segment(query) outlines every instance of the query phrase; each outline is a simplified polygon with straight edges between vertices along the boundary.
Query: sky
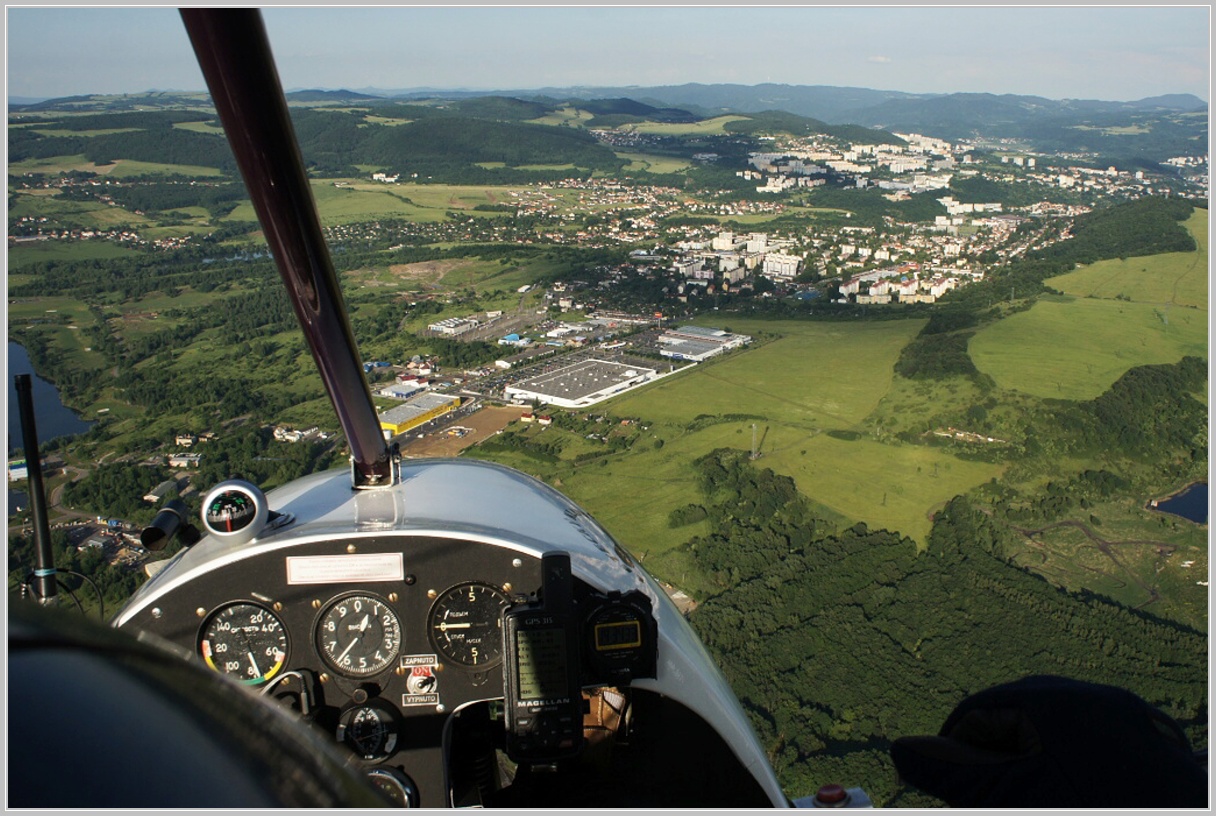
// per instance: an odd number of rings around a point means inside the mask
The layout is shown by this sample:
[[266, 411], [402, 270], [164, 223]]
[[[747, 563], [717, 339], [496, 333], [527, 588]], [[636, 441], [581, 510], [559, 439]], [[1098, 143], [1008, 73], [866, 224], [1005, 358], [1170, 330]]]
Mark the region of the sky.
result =
[[[831, 85], [919, 93], [981, 93], [1034, 95], [1055, 99], [1135, 100], [1163, 94], [1191, 93], [1209, 102], [1211, 85], [1210, 6], [1064, 6], [580, 5], [448, 5], [438, 6], [263, 6], [263, 14], [284, 89], [373, 89], [512, 90], [580, 86], [645, 86], [696, 83]], [[9, 98], [206, 89], [175, 7], [6, 6], [6, 89]]]

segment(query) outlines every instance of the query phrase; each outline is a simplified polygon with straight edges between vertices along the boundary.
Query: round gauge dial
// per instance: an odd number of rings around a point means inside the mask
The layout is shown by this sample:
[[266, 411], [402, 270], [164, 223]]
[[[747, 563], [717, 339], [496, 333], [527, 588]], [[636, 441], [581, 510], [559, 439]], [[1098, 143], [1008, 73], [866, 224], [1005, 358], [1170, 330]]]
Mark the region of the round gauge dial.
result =
[[331, 602], [322, 613], [317, 626], [316, 641], [322, 658], [335, 672], [350, 677], [361, 678], [375, 675], [391, 667], [401, 648], [401, 630], [398, 617], [385, 601], [373, 595], [356, 593], [342, 596]]
[[255, 537], [264, 528], [269, 517], [269, 511], [265, 496], [260, 489], [250, 483], [240, 480], [229, 480], [216, 486], [205, 498], [202, 508], [202, 519], [208, 532], [216, 538], [237, 543], [243, 543]]
[[372, 784], [384, 794], [395, 807], [414, 808], [418, 807], [419, 799], [417, 789], [412, 780], [399, 769], [391, 768], [374, 768], [367, 770], [368, 777]]
[[354, 706], [343, 711], [340, 716], [336, 736], [338, 740], [363, 759], [369, 761], [383, 759], [392, 754], [396, 748], [399, 730], [396, 716], [382, 703], [374, 701], [363, 705]]
[[501, 591], [487, 584], [471, 582], [454, 586], [438, 597], [431, 608], [428, 620], [429, 638], [439, 654], [452, 663], [469, 668], [484, 669], [496, 665], [502, 659], [502, 611], [510, 602]]
[[288, 647], [287, 633], [280, 619], [268, 609], [258, 604], [247, 602], [236, 602], [221, 607], [208, 616], [200, 632], [199, 651], [208, 667], [248, 685], [259, 684], [272, 678], [285, 666]]

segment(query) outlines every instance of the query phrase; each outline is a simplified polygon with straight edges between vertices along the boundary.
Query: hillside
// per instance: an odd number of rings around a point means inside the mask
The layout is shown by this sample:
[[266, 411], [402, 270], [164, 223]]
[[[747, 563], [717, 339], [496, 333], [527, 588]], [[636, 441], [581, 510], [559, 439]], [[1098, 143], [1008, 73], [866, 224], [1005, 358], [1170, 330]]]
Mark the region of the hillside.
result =
[[[1172, 157], [1204, 155], [1208, 139], [1207, 103], [1189, 94], [1164, 95], [1136, 101], [1054, 100], [1041, 97], [971, 93], [921, 94], [826, 86], [690, 84], [678, 86], [615, 88], [554, 88], [485, 92], [372, 92], [308, 90], [290, 94], [294, 106], [361, 105], [391, 117], [410, 110], [419, 118], [440, 112], [484, 120], [521, 122], [538, 119], [564, 105], [592, 114], [587, 126], [614, 128], [641, 122], [689, 123], [730, 113], [746, 115], [753, 124], [736, 125], [735, 133], [783, 132], [797, 134], [822, 133], [862, 143], [881, 143], [874, 132], [917, 133], [944, 139], [1009, 140], [1044, 153], [1075, 152], [1092, 154], [1105, 161], [1160, 163]], [[164, 93], [115, 97], [81, 97], [10, 106], [14, 112], [44, 115], [55, 112], [111, 111], [141, 107], [196, 110], [207, 102], [205, 95]]]
[[1173, 94], [1132, 101], [1054, 100], [1041, 97], [968, 93], [924, 94], [829, 86], [694, 84], [647, 87], [550, 88], [495, 93], [571, 99], [623, 96], [659, 107], [675, 106], [710, 116], [731, 113], [756, 114], [774, 109], [836, 125], [852, 124], [898, 132], [916, 132], [944, 139], [971, 138], [1020, 140], [1041, 151], [1078, 150], [1120, 156], [1139, 156], [1156, 163], [1176, 155], [1203, 155], [1207, 141], [1207, 103], [1191, 94]]

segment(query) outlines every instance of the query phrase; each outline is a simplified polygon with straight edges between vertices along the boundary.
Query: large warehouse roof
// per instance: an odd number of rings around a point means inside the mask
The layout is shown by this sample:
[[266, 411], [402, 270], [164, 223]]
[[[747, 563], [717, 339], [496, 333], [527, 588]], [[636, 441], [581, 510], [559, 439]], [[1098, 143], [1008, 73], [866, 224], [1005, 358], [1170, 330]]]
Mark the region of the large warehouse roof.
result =
[[509, 387], [506, 394], [510, 398], [529, 400], [538, 399], [544, 402], [571, 407], [589, 405], [654, 378], [657, 373], [654, 369], [644, 368], [637, 366], [592, 359], [579, 362], [549, 371]]

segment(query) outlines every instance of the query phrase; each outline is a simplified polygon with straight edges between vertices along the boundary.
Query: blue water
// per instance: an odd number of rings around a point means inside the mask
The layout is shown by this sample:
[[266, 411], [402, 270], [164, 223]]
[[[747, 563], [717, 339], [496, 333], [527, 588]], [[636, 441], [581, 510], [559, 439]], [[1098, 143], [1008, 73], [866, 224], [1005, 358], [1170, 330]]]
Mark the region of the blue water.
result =
[[1155, 509], [1182, 517], [1197, 523], [1204, 524], [1208, 522], [1209, 491], [1207, 482], [1198, 482], [1190, 486], [1180, 493], [1167, 500], [1161, 501], [1157, 504]]
[[[56, 388], [50, 383], [37, 376], [33, 369], [26, 350], [18, 343], [8, 342], [8, 451], [23, 447], [23, 434], [15, 378], [19, 374], [31, 374], [31, 394], [34, 411], [34, 422], [40, 448], [55, 438], [83, 433], [89, 430], [93, 423], [84, 421], [62, 403]], [[8, 515], [12, 515], [18, 508], [25, 509], [29, 508], [28, 480], [11, 484], [21, 489], [8, 491]]]
[[88, 432], [93, 423], [84, 421], [71, 410], [62, 404], [56, 388], [50, 383], [37, 376], [33, 369], [26, 350], [18, 343], [8, 342], [8, 451], [23, 447], [22, 441], [23, 437], [19, 405], [15, 384], [15, 376], [19, 374], [31, 374], [31, 391], [35, 417], [35, 425], [40, 446], [55, 438]]

